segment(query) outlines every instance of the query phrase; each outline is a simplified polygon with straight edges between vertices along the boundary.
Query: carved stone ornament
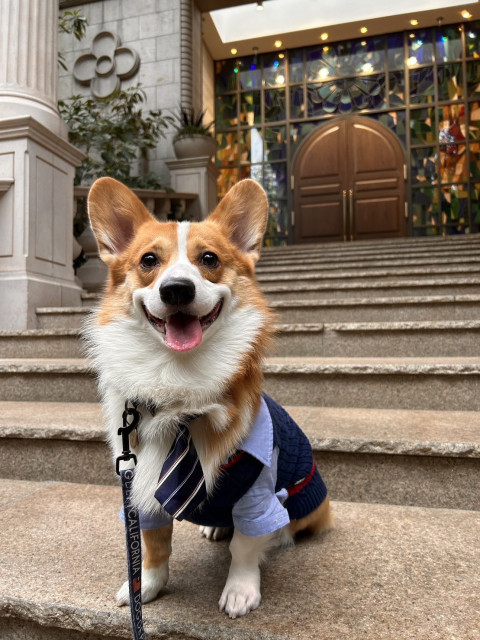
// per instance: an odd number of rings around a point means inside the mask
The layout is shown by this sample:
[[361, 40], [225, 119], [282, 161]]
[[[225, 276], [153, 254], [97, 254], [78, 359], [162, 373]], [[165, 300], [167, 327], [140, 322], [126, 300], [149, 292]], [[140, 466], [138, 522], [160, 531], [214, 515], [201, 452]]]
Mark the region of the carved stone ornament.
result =
[[120, 88], [121, 80], [132, 77], [138, 70], [140, 62], [139, 56], [133, 49], [121, 45], [119, 37], [111, 31], [102, 31], [95, 36], [92, 42], [92, 48], [90, 53], [82, 55], [76, 60], [73, 70], [73, 74], [76, 81], [86, 86], [90, 85], [92, 94], [97, 98], [103, 98], [107, 97]]

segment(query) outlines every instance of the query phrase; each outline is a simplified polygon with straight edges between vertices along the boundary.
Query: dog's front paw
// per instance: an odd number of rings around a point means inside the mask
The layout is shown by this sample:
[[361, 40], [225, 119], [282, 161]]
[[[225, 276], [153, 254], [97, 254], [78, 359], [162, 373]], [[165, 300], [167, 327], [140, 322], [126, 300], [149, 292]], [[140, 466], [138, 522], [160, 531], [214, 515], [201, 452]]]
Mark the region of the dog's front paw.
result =
[[[149, 602], [155, 599], [161, 590], [167, 583], [169, 575], [168, 562], [167, 562], [157, 568], [142, 570], [142, 602], [145, 603]], [[128, 580], [126, 581], [119, 590], [116, 596], [116, 601], [119, 606], [128, 605], [130, 601]]]
[[255, 572], [251, 575], [246, 574], [240, 577], [229, 576], [221, 597], [219, 603], [219, 609], [228, 614], [230, 618], [237, 618], [245, 615], [259, 606], [261, 599], [259, 573]]
[[233, 529], [228, 527], [219, 527], [203, 526], [199, 526], [200, 534], [210, 540], [221, 540], [231, 536]]

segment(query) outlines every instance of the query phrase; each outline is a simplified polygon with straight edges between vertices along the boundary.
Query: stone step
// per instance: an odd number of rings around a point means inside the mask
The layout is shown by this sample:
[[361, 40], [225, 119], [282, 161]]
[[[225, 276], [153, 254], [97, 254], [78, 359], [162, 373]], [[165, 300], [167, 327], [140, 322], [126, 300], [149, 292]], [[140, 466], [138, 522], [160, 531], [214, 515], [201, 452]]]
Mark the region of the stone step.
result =
[[260, 283], [265, 286], [272, 284], [284, 285], [289, 284], [296, 285], [300, 282], [307, 284], [335, 283], [344, 281], [365, 282], [376, 280], [383, 282], [398, 282], [415, 279], [420, 282], [434, 278], [439, 281], [442, 276], [448, 279], [457, 277], [470, 279], [480, 277], [480, 260], [474, 265], [455, 265], [447, 264], [443, 266], [438, 265], [425, 267], [401, 266], [389, 266], [381, 269], [377, 268], [364, 269], [360, 265], [359, 269], [320, 269], [311, 268], [307, 271], [295, 271], [291, 270], [283, 271], [274, 271], [270, 273], [260, 273], [257, 278]]
[[364, 240], [353, 242], [339, 242], [295, 244], [284, 246], [269, 246], [263, 247], [262, 256], [285, 255], [290, 253], [294, 254], [300, 252], [336, 252], [340, 251], [345, 253], [383, 248], [392, 250], [409, 248], [413, 248], [425, 250], [430, 249], [450, 249], [455, 248], [459, 249], [469, 247], [478, 247], [480, 243], [480, 238], [478, 233], [467, 236], [431, 237], [416, 237], [375, 239], [371, 240]]
[[475, 247], [450, 248], [446, 250], [438, 249], [426, 250], [422, 248], [417, 249], [393, 250], [380, 247], [365, 251], [340, 250], [333, 252], [327, 252], [322, 249], [310, 252], [286, 253], [268, 257], [262, 256], [258, 263], [257, 268], [262, 270], [267, 268], [302, 264], [348, 264], [354, 261], [360, 261], [366, 264], [380, 260], [401, 261], [413, 262], [417, 260], [427, 260], [433, 264], [437, 261], [444, 262], [447, 258], [454, 262], [458, 259], [469, 258], [478, 258], [480, 244]]
[[451, 321], [458, 320], [478, 320], [480, 316], [480, 295], [444, 295], [442, 296], [403, 296], [371, 298], [336, 298], [288, 300], [282, 299], [269, 301], [270, 306], [276, 313], [278, 323], [328, 323], [359, 322], [393, 322], [445, 320]]
[[[478, 584], [480, 513], [471, 511], [333, 502], [336, 528], [320, 537], [303, 539], [294, 548], [273, 552], [262, 572], [262, 602], [258, 611], [235, 621], [218, 611], [218, 601], [229, 567], [228, 541], [213, 542], [201, 537], [196, 527], [184, 522], [175, 525], [169, 584], [160, 598], [144, 607], [146, 636], [151, 640], [174, 637], [189, 640], [237, 639], [242, 640], [325, 640], [377, 638], [391, 640], [402, 638], [478, 638], [478, 615], [480, 600]], [[0, 484], [0, 526], [4, 532], [12, 532], [3, 548], [0, 569], [0, 635], [3, 640], [40, 640], [65, 638], [95, 640], [131, 638], [129, 610], [117, 607], [113, 596], [125, 578], [124, 532], [117, 516], [121, 491], [115, 487], [2, 480]]]
[[423, 322], [389, 322], [381, 323], [369, 322], [325, 324], [278, 324], [274, 351], [275, 355], [285, 357], [303, 356], [336, 357], [394, 357], [401, 353], [403, 357], [435, 357], [440, 356], [461, 357], [467, 354], [471, 356], [480, 356], [480, 321], [425, 321]]
[[480, 277], [466, 277], [450, 278], [435, 278], [392, 280], [359, 280], [355, 279], [344, 281], [326, 281], [315, 283], [301, 281], [289, 284], [276, 284], [266, 283], [261, 285], [262, 291], [268, 300], [293, 300], [356, 297], [370, 298], [389, 297], [433, 296], [450, 295], [480, 295]]
[[[317, 323], [277, 324], [274, 354], [279, 356], [362, 357], [371, 356], [375, 357], [394, 356], [401, 352], [405, 357], [426, 356], [461, 356], [467, 353], [471, 356], [480, 356], [480, 321], [424, 321], [423, 322], [367, 323], [339, 323], [327, 324]], [[0, 358], [81, 358], [85, 352], [85, 347], [81, 340], [81, 329], [52, 330], [0, 331]]]
[[345, 258], [349, 259], [354, 256], [364, 259], [381, 256], [387, 257], [427, 256], [441, 256], [461, 254], [474, 255], [480, 249], [480, 239], [473, 237], [464, 241], [434, 242], [425, 243], [416, 241], [403, 243], [397, 241], [389, 243], [380, 241], [372, 243], [328, 243], [309, 245], [295, 245], [288, 247], [283, 247], [275, 249], [263, 248], [259, 263], [262, 267], [265, 263], [294, 260], [300, 257], [309, 259], [324, 258], [340, 259]]
[[315, 273], [326, 274], [334, 274], [340, 271], [363, 271], [367, 273], [373, 270], [386, 269], [406, 270], [420, 269], [422, 273], [430, 269], [443, 269], [449, 267], [468, 270], [477, 270], [480, 262], [479, 252], [475, 251], [472, 256], [466, 256], [462, 253], [459, 257], [449, 256], [438, 258], [418, 257], [414, 259], [379, 258], [363, 261], [356, 258], [334, 261], [327, 259], [311, 259], [307, 257], [300, 257], [294, 264], [263, 266], [259, 264], [256, 269], [257, 276], [260, 281], [266, 277], [272, 277], [276, 274], [281, 275], [297, 274], [296, 275]]
[[[285, 405], [333, 406], [373, 408], [450, 410], [456, 408], [463, 410], [478, 410], [480, 406], [480, 359], [475, 357], [453, 358], [311, 358], [292, 357], [288, 358], [268, 358], [264, 366], [265, 390]], [[98, 400], [94, 375], [85, 359], [0, 359], [0, 398], [13, 401], [93, 402]]]
[[0, 358], [47, 358], [51, 357], [60, 358], [64, 357], [71, 358], [80, 358], [83, 354], [83, 349], [80, 337], [80, 329], [64, 329], [44, 330], [10, 331], [0, 331]]
[[[310, 439], [318, 465], [334, 499], [358, 502], [367, 502], [480, 510], [480, 488], [476, 480], [480, 470], [480, 416], [477, 412], [459, 411], [417, 411], [297, 406], [285, 407]], [[117, 479], [103, 434], [100, 405], [86, 403], [0, 402], [0, 467], [4, 478], [28, 480], [42, 480], [97, 484], [116, 484]]]
[[37, 308], [36, 313], [38, 325], [39, 329], [51, 330], [58, 329], [75, 329], [80, 327], [87, 319], [91, 311], [91, 307], [85, 306], [83, 307], [47, 307]]

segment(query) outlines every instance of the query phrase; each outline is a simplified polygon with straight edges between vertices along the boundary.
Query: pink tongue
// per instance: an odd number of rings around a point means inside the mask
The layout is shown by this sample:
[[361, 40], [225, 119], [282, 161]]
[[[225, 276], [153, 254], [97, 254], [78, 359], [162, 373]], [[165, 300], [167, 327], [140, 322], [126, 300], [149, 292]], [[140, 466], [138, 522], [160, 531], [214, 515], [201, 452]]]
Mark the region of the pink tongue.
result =
[[201, 343], [203, 335], [199, 319], [196, 317], [178, 312], [167, 317], [166, 322], [166, 332], [165, 341], [167, 346], [172, 349], [178, 351], [187, 351], [192, 349]]

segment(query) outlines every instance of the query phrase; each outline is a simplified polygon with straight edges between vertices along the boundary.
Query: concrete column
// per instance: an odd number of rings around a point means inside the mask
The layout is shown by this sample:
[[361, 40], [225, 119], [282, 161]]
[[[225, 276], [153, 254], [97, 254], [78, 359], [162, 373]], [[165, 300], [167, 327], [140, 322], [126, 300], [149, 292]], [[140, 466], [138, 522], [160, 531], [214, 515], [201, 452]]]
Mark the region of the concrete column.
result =
[[80, 304], [81, 290], [75, 280], [72, 264], [73, 227], [73, 184], [74, 170], [84, 155], [68, 143], [65, 124], [60, 119], [57, 108], [57, 50], [58, 0], [0, 0], [0, 155], [0, 301], [0, 329], [27, 329], [37, 327], [35, 309], [40, 306], [66, 306]]

